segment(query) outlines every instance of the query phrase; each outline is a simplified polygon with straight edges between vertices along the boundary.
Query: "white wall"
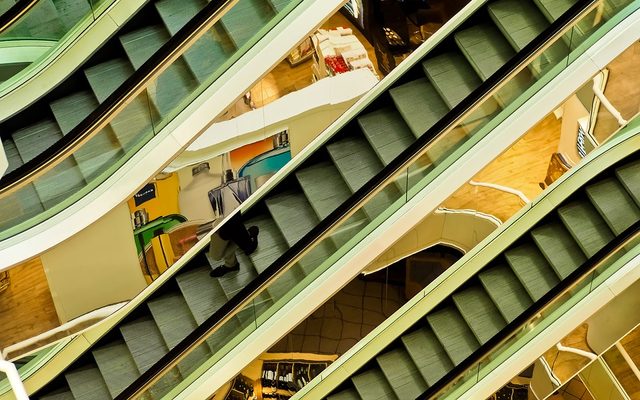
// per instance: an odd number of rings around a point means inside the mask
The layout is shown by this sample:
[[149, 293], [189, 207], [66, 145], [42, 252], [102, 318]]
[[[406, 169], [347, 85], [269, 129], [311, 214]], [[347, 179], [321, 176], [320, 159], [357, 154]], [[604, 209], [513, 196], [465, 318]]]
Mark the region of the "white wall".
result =
[[133, 237], [130, 215], [126, 204], [121, 204], [85, 229], [41, 255], [42, 262], [59, 318], [62, 323], [88, 312], [110, 304], [130, 300], [146, 286], [139, 263]]

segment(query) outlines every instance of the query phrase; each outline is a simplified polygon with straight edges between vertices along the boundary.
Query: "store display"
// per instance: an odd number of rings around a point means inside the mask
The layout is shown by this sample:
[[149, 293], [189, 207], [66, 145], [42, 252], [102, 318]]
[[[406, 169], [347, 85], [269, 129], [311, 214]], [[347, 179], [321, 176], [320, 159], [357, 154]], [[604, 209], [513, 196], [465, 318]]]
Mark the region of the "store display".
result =
[[257, 155], [241, 167], [238, 174], [242, 178], [248, 178], [251, 192], [256, 190], [287, 163], [291, 160], [291, 152], [288, 139], [288, 133], [286, 130], [279, 133], [274, 136], [274, 148], [264, 153]]
[[373, 74], [377, 76], [373, 65], [368, 57], [368, 54], [364, 46], [353, 33], [351, 29], [339, 27], [331, 30], [320, 29], [311, 36], [314, 52], [314, 63], [312, 67], [314, 81], [330, 76], [362, 68], [369, 68]]
[[208, 192], [213, 188], [220, 184], [220, 176], [210, 172], [210, 168], [209, 163], [205, 162], [192, 167], [192, 174], [193, 180], [181, 188], [179, 195], [179, 206], [181, 214], [185, 216], [188, 220], [195, 221], [193, 220], [210, 221], [216, 219], [217, 215], [212, 208], [209, 201]]
[[307, 37], [297, 46], [293, 49], [287, 57], [287, 60], [292, 67], [293, 67], [311, 58], [314, 50], [311, 42], [311, 38]]
[[224, 400], [246, 400], [255, 398], [254, 394], [253, 396], [254, 391], [252, 383], [250, 379], [242, 375], [238, 375], [234, 379], [228, 392]]
[[328, 366], [329, 362], [321, 362], [301, 361], [290, 361], [265, 362], [262, 367], [261, 386], [262, 384], [262, 398], [283, 400], [288, 399], [310, 381], [322, 372]]

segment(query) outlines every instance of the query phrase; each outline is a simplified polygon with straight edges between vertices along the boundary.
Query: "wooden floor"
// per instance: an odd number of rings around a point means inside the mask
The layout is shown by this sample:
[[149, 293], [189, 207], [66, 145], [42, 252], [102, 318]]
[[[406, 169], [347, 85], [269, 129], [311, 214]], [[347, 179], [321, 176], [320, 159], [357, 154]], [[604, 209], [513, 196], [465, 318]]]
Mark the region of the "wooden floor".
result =
[[[631, 369], [618, 350], [615, 347], [608, 351], [605, 357], [607, 363], [631, 399], [636, 400], [640, 400], [640, 381], [633, 373]], [[640, 327], [637, 327], [624, 337], [620, 342], [623, 347], [638, 368], [640, 368]]]
[[[632, 46], [620, 55], [607, 66], [609, 73], [609, 80], [604, 91], [605, 95], [622, 115], [624, 119], [629, 119], [640, 111], [640, 70], [640, 44], [637, 40]], [[600, 141], [604, 139], [618, 128], [618, 124], [612, 115], [602, 106], [598, 113], [598, 117], [594, 131], [594, 136]]]
[[14, 344], [56, 327], [60, 324], [49, 289], [44, 270], [39, 258], [35, 258], [9, 271], [10, 279], [10, 284], [7, 290], [0, 293], [0, 348], [4, 348], [9, 345]]
[[[472, 179], [477, 182], [485, 182], [507, 186], [521, 191], [530, 199], [537, 197], [542, 191], [539, 183], [544, 181], [551, 155], [558, 149], [561, 122], [551, 113], [526, 134], [509, 149], [492, 162]], [[517, 196], [494, 189], [465, 184], [442, 204], [446, 207], [460, 209], [472, 209], [493, 215], [505, 221], [525, 205]]]
[[[555, 346], [545, 352], [544, 356], [554, 373], [562, 383], [567, 383], [584, 367], [590, 362], [589, 358], [568, 352], [560, 351], [559, 352]], [[587, 329], [587, 325], [584, 324], [574, 330], [568, 335], [562, 339], [561, 344], [567, 347], [578, 349], [593, 353], [586, 341]]]

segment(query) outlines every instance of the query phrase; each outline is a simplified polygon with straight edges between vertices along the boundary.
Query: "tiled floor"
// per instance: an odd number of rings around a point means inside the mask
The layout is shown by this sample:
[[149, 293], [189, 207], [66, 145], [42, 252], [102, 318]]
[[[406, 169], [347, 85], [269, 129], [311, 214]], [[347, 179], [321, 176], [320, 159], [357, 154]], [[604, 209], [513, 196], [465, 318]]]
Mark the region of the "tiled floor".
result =
[[400, 307], [405, 302], [403, 285], [393, 284], [384, 284], [380, 282], [368, 281], [362, 278], [357, 278], [346, 286], [337, 294], [312, 314], [301, 324], [268, 351], [281, 353], [290, 352], [325, 354], [342, 354], [366, 335]]

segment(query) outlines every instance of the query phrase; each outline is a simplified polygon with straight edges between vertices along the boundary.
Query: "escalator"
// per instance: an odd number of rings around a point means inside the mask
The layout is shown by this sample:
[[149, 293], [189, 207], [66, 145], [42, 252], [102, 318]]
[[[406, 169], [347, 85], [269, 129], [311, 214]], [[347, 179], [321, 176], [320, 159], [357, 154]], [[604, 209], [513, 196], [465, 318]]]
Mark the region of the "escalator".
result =
[[122, 104], [123, 96], [147, 74], [165, 62], [166, 57], [177, 51], [190, 32], [198, 32], [199, 24], [221, 14], [220, 20], [209, 30], [204, 31], [195, 43], [159, 75], [145, 91], [129, 101], [124, 108], [75, 152], [58, 163], [49, 171], [23, 186], [14, 193], [1, 199], [0, 229], [8, 229], [55, 207], [93, 182], [108, 169], [136, 150], [157, 131], [166, 118], [199, 90], [205, 87], [259, 38], [256, 34], [277, 22], [298, 0], [249, 0], [208, 2], [204, 0], [157, 0], [149, 3], [133, 17], [80, 68], [52, 91], [28, 107], [0, 124], [2, 142], [10, 164], [7, 174], [0, 179], [0, 186], [4, 188], [22, 180], [58, 154], [67, 151], [69, 145], [87, 133], [98, 119]]
[[[326, 399], [335, 400], [432, 398], [480, 360], [482, 356], [541, 311], [553, 297], [581, 277], [590, 273], [594, 265], [633, 234], [637, 235], [640, 218], [640, 153], [636, 153], [611, 166], [570, 195], [520, 237], [510, 239], [511, 244], [427, 313], [377, 354], [371, 354], [370, 361], [360, 360], [362, 366], [328, 395]], [[618, 249], [614, 254], [619, 255], [626, 250]]]
[[[241, 207], [241, 218], [246, 226], [257, 226], [260, 230], [258, 250], [248, 256], [239, 253], [240, 271], [215, 280], [209, 277], [210, 267], [201, 252], [182, 267], [162, 276], [155, 289], [136, 299], [131, 311], [112, 320], [110, 330], [54, 379], [35, 394], [34, 398], [128, 398], [143, 395], [158, 398], [191, 379], [191, 375], [216, 358], [292, 297], [292, 293], [316, 279], [322, 266], [367, 225], [378, 223], [395, 204], [401, 203], [456, 146], [477, 134], [520, 94], [560, 63], [577, 44], [587, 39], [605, 19], [592, 23], [594, 2], [496, 0], [479, 4], [473, 14], [421, 59], [414, 59], [414, 63], [396, 82], [388, 81], [381, 94], [315, 151], [298, 160], [261, 198], [251, 199]], [[630, 2], [608, 2], [598, 15], [614, 16]], [[407, 170], [408, 174], [395, 181], [396, 173]]]

